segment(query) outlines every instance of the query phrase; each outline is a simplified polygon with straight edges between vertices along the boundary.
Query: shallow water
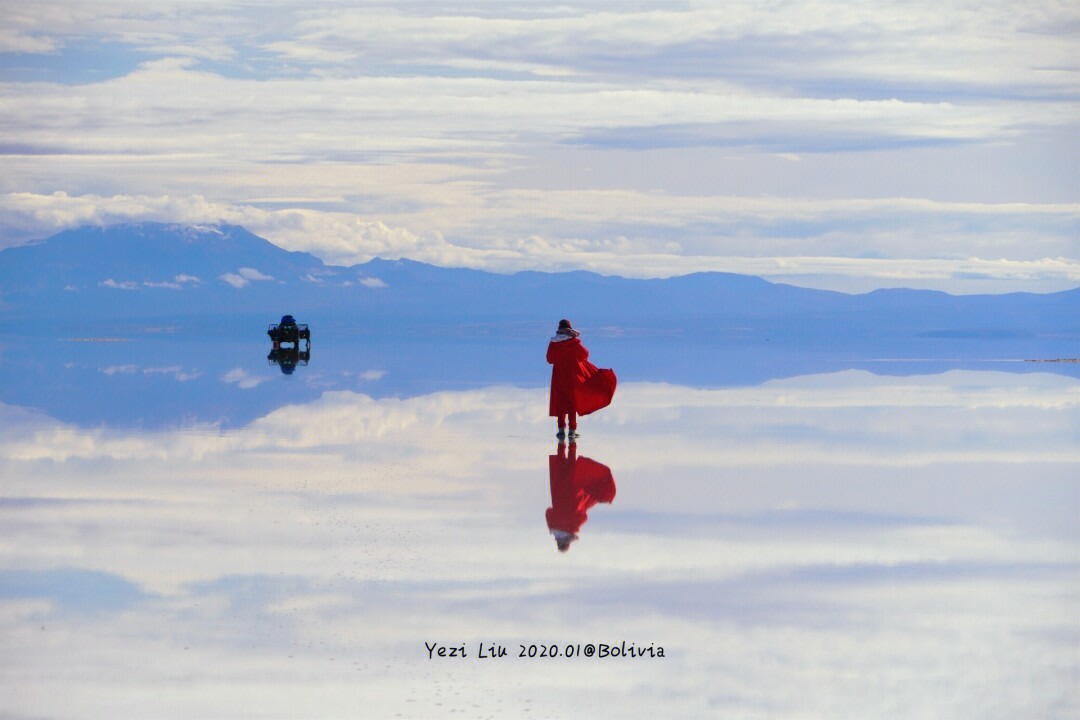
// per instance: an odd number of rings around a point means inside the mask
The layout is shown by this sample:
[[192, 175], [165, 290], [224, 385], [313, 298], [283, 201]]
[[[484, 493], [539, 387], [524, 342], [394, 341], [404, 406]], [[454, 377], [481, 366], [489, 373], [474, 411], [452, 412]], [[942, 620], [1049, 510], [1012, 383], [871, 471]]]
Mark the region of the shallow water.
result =
[[[931, 374], [874, 375], [863, 366], [756, 382], [682, 383], [642, 373], [621, 383], [613, 406], [584, 420], [575, 463], [560, 454], [546, 410], [544, 378], [529, 384], [448, 355], [444, 344], [418, 349], [429, 371], [396, 381], [394, 357], [416, 355], [417, 348], [359, 357], [325, 352], [287, 377], [250, 348], [172, 343], [163, 349], [82, 343], [47, 362], [10, 349], [3, 356], [8, 377], [70, 372], [67, 402], [58, 390], [5, 398], [0, 408], [0, 713], [5, 717], [446, 717], [1074, 717], [1080, 712], [1077, 595], [1080, 590], [1080, 380], [1027, 367], [1020, 373], [969, 366]], [[577, 537], [560, 553], [552, 530], [573, 521]], [[646, 657], [598, 657], [621, 643]], [[432, 645], [464, 649], [467, 657], [438, 657]], [[492, 645], [506, 647], [506, 657], [481, 658]]]

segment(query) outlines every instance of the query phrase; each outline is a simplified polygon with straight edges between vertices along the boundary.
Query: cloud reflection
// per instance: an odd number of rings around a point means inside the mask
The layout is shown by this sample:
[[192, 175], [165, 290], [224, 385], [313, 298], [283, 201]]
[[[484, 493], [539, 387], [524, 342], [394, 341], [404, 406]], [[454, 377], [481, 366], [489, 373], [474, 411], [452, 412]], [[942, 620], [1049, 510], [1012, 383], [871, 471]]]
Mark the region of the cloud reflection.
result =
[[[4, 647], [0, 689], [13, 715], [77, 715], [90, 706], [110, 715], [351, 715], [361, 702], [371, 715], [528, 714], [523, 688], [557, 684], [560, 693], [532, 698], [537, 715], [629, 717], [656, 711], [659, 696], [670, 715], [832, 716], [859, 712], [871, 715], [968, 714], [981, 716], [1074, 715], [1077, 564], [1076, 493], [1080, 383], [1057, 375], [962, 372], [904, 378], [845, 372], [722, 390], [627, 382], [613, 406], [589, 418], [584, 441], [551, 454], [545, 390], [501, 386], [380, 400], [355, 392], [326, 392], [316, 402], [283, 407], [235, 431], [206, 425], [154, 431], [76, 428], [23, 408], [0, 406], [0, 647]], [[424, 642], [475, 643], [611, 642], [664, 644], [664, 662], [436, 663], [425, 658]], [[568, 554], [554, 553], [537, 516], [543, 507], [551, 528], [588, 536]], [[584, 454], [611, 460], [619, 475], [618, 508], [590, 511], [616, 494], [613, 473]]]

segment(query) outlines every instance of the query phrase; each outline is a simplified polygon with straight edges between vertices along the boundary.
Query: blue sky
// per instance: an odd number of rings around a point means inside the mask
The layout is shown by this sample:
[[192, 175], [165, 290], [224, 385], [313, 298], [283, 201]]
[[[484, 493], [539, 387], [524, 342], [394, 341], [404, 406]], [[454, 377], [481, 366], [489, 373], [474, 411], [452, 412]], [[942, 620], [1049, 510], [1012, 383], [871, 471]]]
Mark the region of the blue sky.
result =
[[1077, 37], [1080, 9], [1075, 3], [815, 2], [575, 4], [297, 3], [34, 3], [0, 7], [0, 247], [14, 245], [78, 224], [146, 220], [238, 223], [288, 249], [307, 250], [334, 264], [397, 257], [501, 271], [583, 268], [631, 276], [664, 276], [706, 269], [750, 273], [785, 282], [855, 291], [891, 286], [933, 287], [958, 293], [1055, 290], [1080, 285], [1080, 118]]

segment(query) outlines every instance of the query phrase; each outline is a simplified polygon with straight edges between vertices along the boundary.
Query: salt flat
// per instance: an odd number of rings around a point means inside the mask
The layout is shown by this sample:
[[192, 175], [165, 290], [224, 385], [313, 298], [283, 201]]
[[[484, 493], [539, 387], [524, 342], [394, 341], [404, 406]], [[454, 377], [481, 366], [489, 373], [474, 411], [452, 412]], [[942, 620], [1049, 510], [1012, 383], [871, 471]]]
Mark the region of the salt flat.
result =
[[[609, 468], [615, 497], [602, 497], [597, 485], [555, 477], [560, 455], [546, 411], [546, 390], [505, 384], [379, 398], [356, 390], [329, 390], [313, 400], [282, 405], [237, 428], [199, 422], [149, 428], [74, 424], [30, 407], [1, 406], [0, 597], [0, 695], [10, 716], [211, 717], [495, 717], [823, 717], [1067, 717], [1078, 712], [1075, 598], [1080, 586], [1080, 536], [1076, 524], [1080, 382], [1061, 375], [964, 370], [899, 378], [849, 370], [736, 387], [702, 388], [659, 382], [625, 382], [611, 407], [584, 420], [576, 455]], [[559, 553], [547, 520], [570, 495], [587, 514], [567, 552]], [[270, 366], [252, 393], [293, 381]], [[624, 657], [600, 657], [604, 646], [626, 648]], [[441, 658], [429, 646], [464, 649]]]

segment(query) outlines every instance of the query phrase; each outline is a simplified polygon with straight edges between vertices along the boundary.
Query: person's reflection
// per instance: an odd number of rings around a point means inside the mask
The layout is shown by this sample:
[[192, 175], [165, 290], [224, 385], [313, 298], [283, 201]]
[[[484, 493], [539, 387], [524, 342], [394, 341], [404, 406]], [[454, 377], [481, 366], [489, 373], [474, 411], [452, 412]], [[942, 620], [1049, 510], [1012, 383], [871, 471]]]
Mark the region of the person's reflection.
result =
[[552, 506], [546, 512], [547, 525], [554, 536], [559, 552], [566, 552], [587, 519], [587, 511], [598, 503], [612, 503], [616, 493], [616, 487], [610, 468], [589, 458], [577, 456], [577, 444], [571, 443], [568, 450], [566, 444], [559, 442], [557, 453], [549, 456], [549, 474]]

